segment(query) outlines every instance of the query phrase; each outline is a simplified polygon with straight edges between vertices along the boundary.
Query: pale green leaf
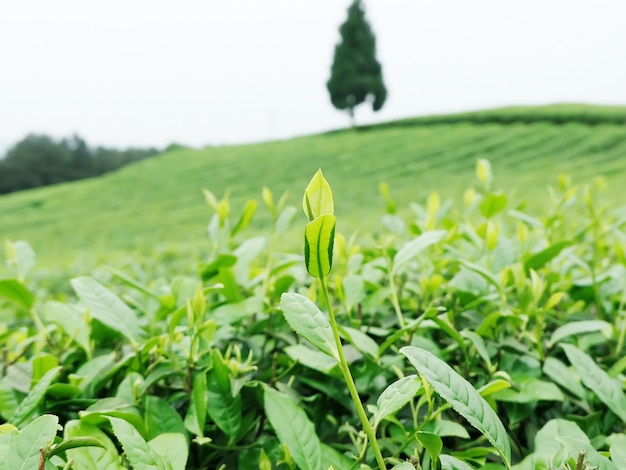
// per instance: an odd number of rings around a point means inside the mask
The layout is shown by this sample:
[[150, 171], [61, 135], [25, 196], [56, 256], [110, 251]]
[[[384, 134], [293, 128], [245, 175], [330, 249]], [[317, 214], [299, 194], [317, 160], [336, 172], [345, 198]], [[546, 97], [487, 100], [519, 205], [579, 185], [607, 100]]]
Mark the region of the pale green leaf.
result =
[[43, 399], [49, 386], [59, 375], [61, 368], [60, 366], [48, 371], [39, 381], [22, 401], [11, 417], [11, 423], [18, 427], [28, 419], [30, 415], [34, 412]]
[[589, 439], [576, 423], [562, 419], [554, 419], [549, 421], [544, 426], [535, 436], [535, 451], [521, 462], [513, 467], [513, 470], [535, 470], [539, 468], [561, 468], [565, 460], [572, 458], [576, 458], [581, 450], [585, 450], [585, 460], [599, 470], [615, 470], [619, 469], [611, 461], [599, 454], [591, 444]]
[[490, 218], [496, 215], [505, 209], [508, 203], [508, 199], [506, 195], [502, 193], [489, 193], [483, 200], [480, 204], [479, 209], [481, 214], [486, 218]]
[[585, 397], [585, 390], [581, 383], [580, 379], [571, 367], [566, 366], [563, 362], [553, 357], [547, 357], [543, 366], [543, 372], [551, 379], [565, 390], [573, 394], [582, 399]]
[[295, 463], [303, 470], [318, 470], [322, 469], [321, 445], [313, 424], [308, 418], [306, 414], [290, 397], [267, 386], [264, 389], [264, 405], [266, 414], [281, 443], [287, 446]]
[[89, 437], [98, 440], [103, 447], [80, 447], [67, 450], [67, 457], [73, 460], [75, 468], [92, 468], [100, 470], [122, 470], [121, 460], [114, 443], [107, 435], [96, 426], [77, 420], [72, 420], [67, 422], [63, 430], [63, 435], [64, 439], [75, 439], [81, 437]]
[[347, 469], [351, 468], [354, 463], [355, 462], [329, 445], [321, 443], [321, 447], [322, 469], [328, 469], [331, 465], [335, 470]]
[[618, 468], [622, 469], [626, 469], [626, 434], [614, 434], [606, 438], [610, 446], [610, 456], [611, 460]]
[[312, 178], [305, 190], [302, 203], [304, 212], [310, 222], [323, 215], [330, 215], [334, 214], [334, 206], [332, 192], [330, 186], [324, 177], [321, 169], [319, 169]]
[[293, 330], [307, 340], [321, 351], [329, 355], [339, 361], [339, 355], [328, 318], [313, 302], [300, 294], [294, 293], [286, 293], [281, 296], [281, 309], [287, 321]]
[[27, 309], [32, 307], [35, 300], [34, 296], [23, 283], [16, 279], [0, 279], [0, 297], [4, 297], [19, 303]]
[[393, 273], [399, 273], [413, 260], [428, 247], [441, 241], [446, 236], [447, 232], [442, 230], [436, 230], [432, 231], [427, 231], [423, 233], [416, 238], [406, 243], [394, 256], [392, 266]]
[[435, 390], [441, 396], [460, 414], [473, 426], [483, 434], [501, 455], [507, 466], [511, 459], [511, 450], [506, 430], [495, 412], [473, 387], [473, 386], [443, 361], [428, 351], [416, 347], [408, 346], [400, 350], [409, 360], [416, 369], [425, 377]]
[[394, 413], [407, 404], [417, 393], [421, 386], [421, 382], [416, 375], [410, 375], [398, 380], [387, 387], [380, 395], [377, 401], [377, 409], [373, 417], [373, 427], [376, 428], [384, 418]]
[[131, 424], [122, 419], [109, 417], [115, 435], [119, 441], [129, 461], [135, 470], [171, 470], [171, 466], [167, 464], [157, 453], [152, 450], [139, 433]]
[[329, 374], [332, 369], [337, 368], [337, 361], [332, 357], [322, 352], [312, 348], [304, 344], [301, 343], [288, 346], [283, 351], [293, 360], [309, 368], [320, 371], [324, 374]]
[[582, 351], [572, 345], [566, 344], [561, 344], [570, 362], [577, 372], [585, 386], [595, 393], [600, 400], [626, 424], [626, 397], [619, 381], [610, 377], [605, 371], [600, 368], [592, 358]]
[[552, 335], [548, 343], [548, 347], [552, 347], [564, 339], [570, 336], [576, 336], [589, 333], [606, 330], [610, 330], [612, 327], [608, 322], [601, 320], [587, 320], [585, 321], [578, 321], [566, 323], [555, 330]]
[[26, 427], [20, 431], [18, 435], [14, 437], [3, 469], [10, 470], [31, 470], [39, 468], [40, 456], [40, 449], [45, 448], [47, 444], [51, 443], [56, 435], [58, 423], [58, 417], [53, 415], [43, 415], [37, 418]]
[[442, 470], [474, 470], [474, 467], [461, 460], [457, 458], [446, 454], [443, 454], [439, 456], [440, 461]]
[[304, 249], [306, 266], [310, 275], [317, 278], [325, 277], [329, 274], [332, 266], [336, 218], [332, 215], [322, 215], [307, 224], [305, 231], [305, 245]]
[[171, 470], [185, 470], [188, 457], [189, 447], [184, 435], [179, 433], [163, 433], [148, 442], [148, 445], [154, 453], [160, 456], [163, 460], [171, 465]]
[[81, 301], [90, 308], [91, 314], [94, 318], [101, 322], [108, 327], [120, 333], [135, 344], [142, 334], [136, 313], [129, 307], [115, 294], [90, 277], [79, 277], [71, 280], [71, 284]]

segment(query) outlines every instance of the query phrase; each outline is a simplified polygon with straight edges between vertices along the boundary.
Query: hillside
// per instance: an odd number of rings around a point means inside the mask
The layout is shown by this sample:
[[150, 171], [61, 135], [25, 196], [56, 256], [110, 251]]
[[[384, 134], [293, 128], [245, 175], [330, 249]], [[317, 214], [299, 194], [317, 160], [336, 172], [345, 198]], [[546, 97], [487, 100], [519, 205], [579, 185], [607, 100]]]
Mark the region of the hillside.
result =
[[[290, 204], [299, 205], [302, 189], [318, 167], [322, 167], [327, 178], [333, 186], [340, 231], [350, 231], [362, 225], [372, 229], [378, 215], [370, 216], [370, 207], [383, 207], [377, 187], [382, 180], [387, 182], [398, 205], [402, 207], [413, 201], [421, 202], [430, 191], [436, 190], [444, 197], [458, 198], [468, 185], [474, 184], [474, 166], [478, 157], [491, 160], [496, 176], [496, 185], [507, 189], [516, 188], [516, 202], [526, 201], [531, 205], [543, 204], [547, 196], [546, 185], [555, 183], [558, 173], [569, 174], [576, 183], [598, 175], [607, 178], [615, 200], [626, 198], [626, 107], [599, 107], [579, 105], [562, 105], [534, 108], [513, 108], [398, 121], [364, 128], [357, 132], [339, 131], [275, 142], [194, 150], [178, 150], [134, 164], [102, 177], [7, 195], [0, 198], [0, 238], [29, 240], [44, 265], [66, 266], [79, 256], [96, 261], [101, 255], [134, 251], [147, 254], [156, 246], [199, 246], [205, 243], [207, 226], [211, 213], [200, 190], [207, 188], [218, 196], [230, 189], [233, 211], [239, 211], [248, 198], [260, 199], [261, 188], [266, 185], [277, 195], [287, 189]], [[266, 208], [259, 205], [254, 227], [263, 228], [269, 217]]]

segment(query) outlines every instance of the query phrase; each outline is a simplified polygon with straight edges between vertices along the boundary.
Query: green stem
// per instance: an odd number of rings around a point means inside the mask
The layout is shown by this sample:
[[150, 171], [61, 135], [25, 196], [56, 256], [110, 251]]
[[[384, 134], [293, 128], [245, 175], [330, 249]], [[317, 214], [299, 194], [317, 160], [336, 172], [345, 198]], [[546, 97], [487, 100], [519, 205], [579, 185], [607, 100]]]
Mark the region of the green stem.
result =
[[389, 280], [391, 292], [391, 298], [392, 304], [398, 320], [401, 329], [405, 327], [403, 315], [399, 303], [397, 289], [394, 278], [395, 273], [392, 266], [392, 262], [393, 261], [389, 260], [389, 271], [390, 273]]
[[325, 277], [321, 276], [320, 279], [322, 289], [322, 293], [329, 313], [329, 318], [339, 355], [340, 367], [350, 394], [356, 408], [357, 413], [361, 421], [363, 429], [367, 437], [370, 442], [380, 470], [386, 470], [386, 466], [383, 459], [374, 431], [370, 424], [362, 404], [347, 362], [344, 353], [333, 309], [330, 301]]

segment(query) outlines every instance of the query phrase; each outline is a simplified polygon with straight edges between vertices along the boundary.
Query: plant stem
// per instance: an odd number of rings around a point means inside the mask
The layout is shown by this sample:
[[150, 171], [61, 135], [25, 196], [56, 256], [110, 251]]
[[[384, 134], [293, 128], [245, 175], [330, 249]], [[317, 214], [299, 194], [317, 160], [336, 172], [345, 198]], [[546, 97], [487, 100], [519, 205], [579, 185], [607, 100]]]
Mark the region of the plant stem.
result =
[[327, 307], [331, 327], [339, 354], [340, 363], [339, 364], [347, 386], [359, 417], [361, 421], [363, 429], [367, 437], [370, 442], [380, 470], [386, 470], [386, 466], [383, 459], [374, 431], [370, 424], [362, 404], [347, 362], [344, 353], [333, 309], [330, 301], [325, 277], [321, 276], [320, 279], [323, 297]]
[[394, 279], [394, 274], [392, 270], [390, 270], [391, 274], [389, 277], [389, 280], [391, 292], [391, 299], [393, 307], [399, 322], [400, 328], [404, 328], [405, 325], [403, 315], [399, 303], [397, 292], [397, 288]]

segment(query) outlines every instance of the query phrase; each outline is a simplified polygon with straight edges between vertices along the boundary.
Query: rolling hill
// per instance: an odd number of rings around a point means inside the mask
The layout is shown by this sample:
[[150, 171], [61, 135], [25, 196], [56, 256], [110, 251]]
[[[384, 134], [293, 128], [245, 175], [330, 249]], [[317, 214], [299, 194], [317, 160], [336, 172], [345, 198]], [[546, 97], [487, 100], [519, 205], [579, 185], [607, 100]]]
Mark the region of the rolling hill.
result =
[[[382, 213], [383, 204], [378, 189], [379, 182], [387, 182], [398, 205], [403, 208], [411, 201], [422, 202], [430, 191], [436, 190], [444, 197], [458, 198], [469, 185], [475, 184], [474, 169], [477, 158], [489, 158], [494, 169], [496, 186], [515, 192], [515, 202], [527, 201], [530, 206], [543, 204], [547, 197], [546, 185], [555, 184], [558, 173], [569, 174], [575, 182], [583, 182], [594, 176], [605, 176], [615, 200], [626, 200], [626, 107], [602, 107], [582, 105], [555, 105], [540, 107], [519, 107], [403, 120], [365, 127], [357, 131], [342, 130], [287, 140], [249, 145], [205, 148], [201, 150], [181, 149], [128, 166], [102, 177], [12, 194], [0, 197], [0, 239], [28, 240], [44, 265], [64, 267], [81, 258], [94, 262], [126, 252], [148, 254], [157, 247], [183, 246], [193, 248], [206, 244], [206, 229], [211, 213], [200, 190], [206, 187], [219, 197], [230, 190], [233, 211], [237, 212], [250, 197], [261, 201], [261, 188], [266, 185], [277, 195], [287, 190], [290, 204], [299, 205], [302, 190], [316, 169], [321, 167], [333, 187], [340, 230], [348, 232], [358, 227], [373, 228]], [[269, 212], [260, 204], [252, 230], [267, 227]]]

